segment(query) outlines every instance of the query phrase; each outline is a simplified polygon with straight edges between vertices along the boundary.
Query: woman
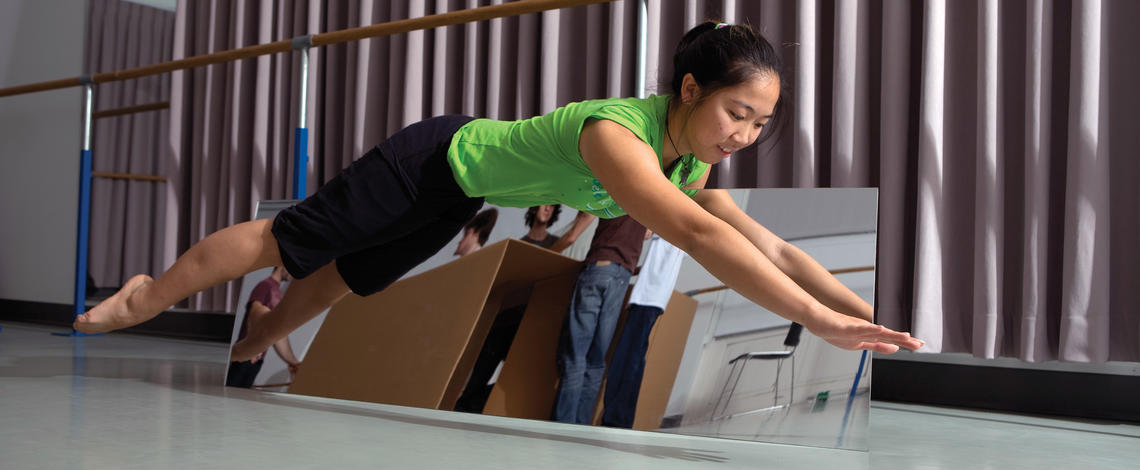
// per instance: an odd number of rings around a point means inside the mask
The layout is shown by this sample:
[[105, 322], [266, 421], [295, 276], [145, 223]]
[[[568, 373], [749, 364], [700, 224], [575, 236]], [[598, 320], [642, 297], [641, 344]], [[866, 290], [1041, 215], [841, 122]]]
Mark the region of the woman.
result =
[[225, 228], [196, 243], [156, 280], [142, 274], [129, 280], [119, 292], [76, 319], [75, 329], [86, 332], [108, 331], [143, 322], [188, 295], [262, 267], [283, 263], [296, 280], [276, 309], [252, 327], [246, 338], [233, 346], [232, 360], [247, 360], [351, 292], [364, 296], [383, 289], [449, 242], [486, 201], [497, 205], [523, 207], [559, 203], [605, 218], [628, 214], [693, 257], [724, 283], [757, 304], [800, 324], [837, 347], [891, 353], [902, 347], [917, 349], [922, 341], [871, 323], [873, 309], [804, 253], [780, 239], [742, 212], [724, 191], [704, 190], [709, 166], [756, 142], [762, 131], [780, 117], [781, 64], [770, 43], [747, 26], [707, 22], [688, 31], [676, 48], [670, 95], [636, 99], [595, 100], [569, 104], [546, 115], [513, 123], [446, 115], [410, 125], [362, 157], [310, 197], [271, 220], [252, 221]]

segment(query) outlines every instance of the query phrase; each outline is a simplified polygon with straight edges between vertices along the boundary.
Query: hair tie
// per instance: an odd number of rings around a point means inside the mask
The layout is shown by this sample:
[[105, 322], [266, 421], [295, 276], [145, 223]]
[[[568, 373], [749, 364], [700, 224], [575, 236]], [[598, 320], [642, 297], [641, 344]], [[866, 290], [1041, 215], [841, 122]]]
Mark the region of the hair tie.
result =
[[717, 23], [714, 29], [719, 29], [730, 26], [728, 24], [721, 22], [722, 23]]

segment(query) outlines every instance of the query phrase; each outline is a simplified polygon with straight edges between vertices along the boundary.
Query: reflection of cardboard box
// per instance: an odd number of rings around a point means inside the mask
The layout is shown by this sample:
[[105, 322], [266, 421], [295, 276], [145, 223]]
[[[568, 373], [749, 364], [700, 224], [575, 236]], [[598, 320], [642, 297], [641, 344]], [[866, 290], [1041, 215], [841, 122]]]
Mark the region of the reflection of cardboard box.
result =
[[[530, 288], [530, 298], [501, 373], [483, 411], [489, 415], [549, 419], [557, 382], [555, 356], [562, 324], [581, 262], [516, 240], [504, 240], [440, 267], [400, 281], [381, 292], [365, 298], [349, 294], [330, 311], [290, 389], [290, 393], [448, 410], [453, 409], [506, 295]], [[664, 411], [697, 302], [676, 293], [667, 313], [661, 317], [652, 335], [637, 416], [638, 429], [655, 429]]]

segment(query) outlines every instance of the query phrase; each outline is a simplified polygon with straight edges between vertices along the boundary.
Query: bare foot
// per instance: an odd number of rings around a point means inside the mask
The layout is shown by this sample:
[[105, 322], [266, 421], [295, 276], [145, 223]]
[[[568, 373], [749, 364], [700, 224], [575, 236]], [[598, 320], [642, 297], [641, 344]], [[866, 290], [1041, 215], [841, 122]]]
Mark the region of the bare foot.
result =
[[119, 291], [109, 298], [104, 300], [87, 312], [78, 316], [72, 325], [74, 329], [87, 334], [103, 333], [139, 324], [155, 316], [160, 312], [135, 312], [129, 310], [127, 300], [139, 289], [149, 285], [154, 281], [149, 275], [140, 274], [130, 278]]

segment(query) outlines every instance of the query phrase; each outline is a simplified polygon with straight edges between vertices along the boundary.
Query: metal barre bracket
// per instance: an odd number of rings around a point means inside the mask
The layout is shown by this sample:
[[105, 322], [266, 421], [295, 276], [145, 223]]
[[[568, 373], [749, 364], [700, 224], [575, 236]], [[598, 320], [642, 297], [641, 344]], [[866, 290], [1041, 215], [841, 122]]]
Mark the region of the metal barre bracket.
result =
[[313, 47], [313, 35], [309, 34], [292, 38], [291, 43], [291, 47], [296, 50], [304, 50]]
[[78, 82], [82, 85], [93, 85], [95, 84], [93, 80], [92, 75], [80, 75], [78, 78]]

